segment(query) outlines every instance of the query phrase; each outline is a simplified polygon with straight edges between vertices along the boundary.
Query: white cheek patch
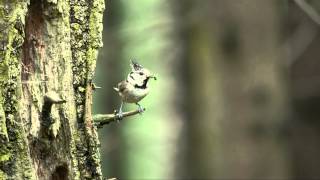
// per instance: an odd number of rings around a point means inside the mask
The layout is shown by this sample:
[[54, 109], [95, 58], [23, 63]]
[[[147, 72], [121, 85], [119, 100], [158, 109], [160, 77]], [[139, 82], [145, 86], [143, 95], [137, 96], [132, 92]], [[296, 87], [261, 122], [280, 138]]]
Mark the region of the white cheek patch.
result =
[[129, 73], [129, 74], [127, 78], [128, 82], [134, 85], [138, 85], [139, 86], [143, 85], [144, 81], [146, 78], [146, 76], [143, 76], [141, 75], [137, 72], [133, 72]]

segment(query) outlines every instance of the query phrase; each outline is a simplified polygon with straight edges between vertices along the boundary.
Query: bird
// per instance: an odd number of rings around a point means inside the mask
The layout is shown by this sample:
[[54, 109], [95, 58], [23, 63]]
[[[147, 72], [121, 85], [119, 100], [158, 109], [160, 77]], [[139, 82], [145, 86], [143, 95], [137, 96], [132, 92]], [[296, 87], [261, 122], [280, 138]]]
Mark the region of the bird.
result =
[[126, 80], [124, 80], [118, 83], [116, 88], [114, 86], [114, 90], [118, 92], [118, 93], [121, 98], [121, 104], [118, 113], [116, 114], [116, 118], [120, 121], [123, 117], [123, 113], [122, 108], [124, 103], [134, 103], [138, 106], [138, 110], [140, 114], [144, 111], [142, 107], [138, 102], [142, 100], [145, 96], [146, 97], [149, 92], [148, 84], [150, 79], [152, 79], [157, 80], [156, 76], [150, 72], [147, 68], [145, 68], [141, 65], [135, 60], [130, 60], [131, 71], [127, 76]]

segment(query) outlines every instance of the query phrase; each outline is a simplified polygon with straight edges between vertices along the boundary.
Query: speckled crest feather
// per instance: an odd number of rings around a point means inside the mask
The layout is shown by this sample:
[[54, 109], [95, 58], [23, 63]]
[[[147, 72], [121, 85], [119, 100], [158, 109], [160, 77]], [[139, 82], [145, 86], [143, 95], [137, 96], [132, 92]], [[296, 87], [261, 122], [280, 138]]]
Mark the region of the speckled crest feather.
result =
[[131, 64], [132, 70], [138, 71], [144, 68], [143, 67], [143, 66], [138, 63], [134, 60], [131, 60]]

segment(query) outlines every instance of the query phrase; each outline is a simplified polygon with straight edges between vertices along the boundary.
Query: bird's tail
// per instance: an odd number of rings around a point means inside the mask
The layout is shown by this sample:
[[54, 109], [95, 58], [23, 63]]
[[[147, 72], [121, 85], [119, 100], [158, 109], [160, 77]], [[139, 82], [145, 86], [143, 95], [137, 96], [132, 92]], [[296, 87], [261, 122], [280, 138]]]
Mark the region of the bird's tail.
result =
[[117, 87], [113, 87], [113, 89], [118, 92], [119, 92], [119, 89]]

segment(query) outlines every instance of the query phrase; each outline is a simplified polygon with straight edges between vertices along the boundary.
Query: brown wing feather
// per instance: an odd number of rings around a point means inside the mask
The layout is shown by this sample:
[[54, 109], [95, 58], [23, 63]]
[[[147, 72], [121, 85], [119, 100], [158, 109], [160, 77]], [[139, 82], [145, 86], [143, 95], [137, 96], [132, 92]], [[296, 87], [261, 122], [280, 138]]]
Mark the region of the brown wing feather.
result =
[[122, 82], [118, 83], [118, 88], [119, 92], [123, 92], [127, 87], [128, 82], [124, 81], [120, 81]]

